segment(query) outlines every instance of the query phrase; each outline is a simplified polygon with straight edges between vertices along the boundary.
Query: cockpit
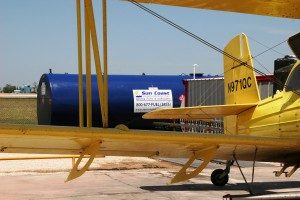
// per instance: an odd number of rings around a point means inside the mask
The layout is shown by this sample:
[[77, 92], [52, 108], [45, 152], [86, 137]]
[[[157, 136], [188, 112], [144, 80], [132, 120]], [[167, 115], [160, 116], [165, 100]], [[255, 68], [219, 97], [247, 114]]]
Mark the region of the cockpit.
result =
[[300, 90], [300, 65], [299, 63], [296, 67], [291, 73], [286, 83], [286, 91], [291, 91]]
[[[291, 73], [286, 83], [286, 91], [293, 91], [300, 90], [300, 66], [299, 61], [297, 65]], [[300, 32], [296, 34], [288, 39], [288, 43], [291, 49], [297, 58], [300, 59]]]

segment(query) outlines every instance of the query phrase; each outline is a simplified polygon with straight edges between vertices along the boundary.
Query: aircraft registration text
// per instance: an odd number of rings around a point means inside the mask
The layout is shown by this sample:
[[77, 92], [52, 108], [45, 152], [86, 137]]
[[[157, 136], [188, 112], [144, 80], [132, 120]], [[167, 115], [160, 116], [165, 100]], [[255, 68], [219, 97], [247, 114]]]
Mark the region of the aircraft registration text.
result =
[[248, 78], [244, 78], [238, 79], [228, 83], [228, 93], [234, 92], [239, 90], [243, 90], [251, 87], [252, 85], [251, 81], [251, 77], [246, 77]]

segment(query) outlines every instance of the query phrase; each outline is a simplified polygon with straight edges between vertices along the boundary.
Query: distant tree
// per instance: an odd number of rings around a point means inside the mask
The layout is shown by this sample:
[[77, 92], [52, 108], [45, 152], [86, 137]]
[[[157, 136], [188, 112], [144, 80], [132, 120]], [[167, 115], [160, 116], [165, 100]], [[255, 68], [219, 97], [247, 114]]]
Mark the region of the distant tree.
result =
[[6, 93], [10, 93], [14, 92], [15, 89], [16, 91], [16, 86], [13, 86], [9, 84], [6, 84], [5, 88], [4, 86], [3, 88], [3, 92]]
[[34, 82], [32, 87], [32, 91], [30, 92], [34, 93], [37, 93], [37, 82]]

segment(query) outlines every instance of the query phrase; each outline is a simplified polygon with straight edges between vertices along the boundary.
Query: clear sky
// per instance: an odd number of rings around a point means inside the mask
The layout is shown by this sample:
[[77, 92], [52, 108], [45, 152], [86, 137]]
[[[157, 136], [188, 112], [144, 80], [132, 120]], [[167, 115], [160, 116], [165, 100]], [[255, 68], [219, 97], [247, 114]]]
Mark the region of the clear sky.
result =
[[[0, 88], [7, 83], [18, 85], [37, 82], [43, 73], [47, 73], [50, 67], [54, 73], [77, 73], [77, 45], [75, 0], [0, 0]], [[193, 64], [197, 63], [199, 67], [196, 71], [208, 74], [221, 74], [223, 69], [222, 64], [222, 55], [215, 52], [202, 44], [160, 21], [131, 4], [127, 2], [116, 0], [108, 0], [108, 10], [109, 74], [139, 74], [143, 73], [150, 74], [187, 74], [192, 72]], [[214, 11], [152, 5], [146, 5], [150, 8], [168, 18], [199, 36], [214, 44], [222, 49], [231, 38], [242, 32], [246, 33], [250, 38], [250, 46], [254, 56], [267, 49], [254, 41], [258, 41], [270, 47], [284, 41], [290, 36], [300, 31], [300, 20], [267, 17]], [[270, 51], [256, 59], [272, 73], [274, 59], [278, 58], [291, 53], [287, 44], [282, 44], [274, 49], [282, 54]], [[95, 9], [99, 38], [101, 38], [101, 0], [94, 0]], [[262, 71], [269, 73], [256, 62], [254, 62], [255, 66]]]

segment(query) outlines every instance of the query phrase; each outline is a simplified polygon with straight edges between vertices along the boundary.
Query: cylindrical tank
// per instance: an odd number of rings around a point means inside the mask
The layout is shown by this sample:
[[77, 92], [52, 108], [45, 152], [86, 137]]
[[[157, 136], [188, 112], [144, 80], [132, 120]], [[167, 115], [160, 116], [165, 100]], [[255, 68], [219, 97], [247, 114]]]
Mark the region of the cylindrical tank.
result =
[[[109, 127], [114, 127], [119, 124], [126, 124], [129, 128], [146, 129], [153, 129], [153, 121], [142, 119], [142, 115], [146, 112], [142, 109], [151, 109], [153, 105], [160, 106], [179, 107], [181, 103], [180, 98], [184, 93], [183, 79], [190, 78], [189, 76], [160, 76], [138, 75], [108, 75]], [[39, 81], [37, 101], [37, 108], [38, 124], [43, 125], [78, 126], [79, 122], [78, 105], [78, 75], [74, 74], [43, 74]], [[102, 125], [96, 76], [92, 75], [92, 93], [93, 99], [92, 106], [93, 118], [92, 122], [94, 126], [98, 127]], [[146, 95], [151, 93], [162, 95], [162, 98], [154, 97], [147, 97]], [[85, 75], [83, 78], [84, 95], [85, 93]], [[143, 107], [136, 107], [139, 103]], [[84, 96], [84, 108], [85, 106], [85, 94]], [[155, 102], [166, 98], [160, 102]]]

